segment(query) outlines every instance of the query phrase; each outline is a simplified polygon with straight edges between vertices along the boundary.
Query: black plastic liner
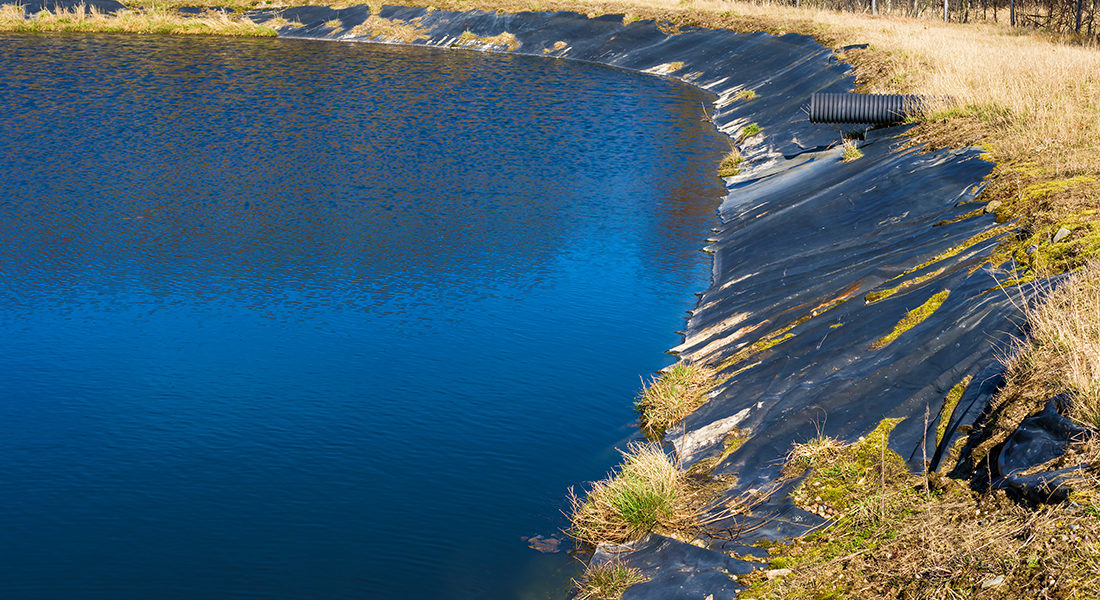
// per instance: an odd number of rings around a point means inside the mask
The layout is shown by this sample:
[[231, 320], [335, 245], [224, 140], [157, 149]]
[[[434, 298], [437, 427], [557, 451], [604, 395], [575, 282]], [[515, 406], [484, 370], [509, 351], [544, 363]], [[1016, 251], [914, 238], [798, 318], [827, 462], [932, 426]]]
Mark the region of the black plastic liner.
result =
[[[738, 476], [730, 497], [775, 483], [791, 445], [825, 434], [850, 442], [872, 431], [884, 418], [902, 418], [889, 443], [915, 469], [952, 467], [941, 463], [987, 405], [1000, 377], [996, 357], [1018, 329], [1016, 303], [995, 287], [1008, 276], [986, 261], [1002, 237], [1014, 233], [988, 214], [968, 217], [992, 167], [975, 148], [926, 152], [907, 147], [904, 127], [870, 130], [859, 146], [864, 156], [845, 163], [841, 152], [842, 130], [809, 122], [806, 102], [815, 93], [849, 93], [853, 86], [850, 69], [808, 36], [749, 34], [693, 29], [668, 33], [651, 20], [625, 24], [620, 16], [589, 17], [572, 12], [501, 14], [480, 11], [456, 12], [386, 6], [377, 15], [416, 27], [423, 37], [413, 44], [443, 47], [456, 46], [585, 61], [677, 78], [717, 95], [712, 121], [737, 144], [745, 160], [742, 173], [727, 180], [729, 191], [707, 251], [713, 255], [713, 280], [688, 320], [683, 344], [673, 350], [684, 359], [717, 367], [721, 380], [706, 404], [669, 432], [666, 441], [687, 466], [722, 453], [725, 436], [736, 428], [748, 439], [717, 466], [714, 472]], [[739, 539], [725, 539], [719, 530], [703, 549], [652, 535], [616, 558], [646, 571], [652, 582], [627, 589], [624, 599], [733, 597], [737, 583], [715, 574], [752, 565], [730, 562], [730, 552], [757, 539], [798, 535], [823, 520], [792, 505], [783, 492], [750, 514], [727, 519], [714, 528], [754, 532]], [[278, 15], [304, 26], [279, 30], [284, 37], [386, 42], [353, 29], [371, 16], [367, 6], [337, 10], [315, 6], [249, 13], [258, 21]], [[943, 291], [950, 292], [939, 310], [886, 345], [876, 345], [909, 312]], [[465, 31], [485, 38], [511, 32], [518, 48], [461, 39]], [[948, 391], [969, 375], [973, 379], [955, 408], [943, 410]], [[868, 292], [894, 292], [870, 303]], [[937, 427], [942, 420], [947, 430], [937, 443]], [[761, 130], [750, 137], [750, 122]]]

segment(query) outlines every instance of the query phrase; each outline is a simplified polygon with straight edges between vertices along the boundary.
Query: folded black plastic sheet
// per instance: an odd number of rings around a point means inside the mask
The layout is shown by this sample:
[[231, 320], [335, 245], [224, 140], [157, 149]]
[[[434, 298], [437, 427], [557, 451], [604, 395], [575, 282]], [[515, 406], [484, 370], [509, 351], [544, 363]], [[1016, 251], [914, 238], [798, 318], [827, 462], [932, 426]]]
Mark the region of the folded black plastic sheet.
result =
[[996, 484], [1015, 490], [1022, 497], [1034, 503], [1061, 501], [1067, 499], [1070, 489], [1066, 482], [1067, 476], [1072, 475], [1079, 467], [1045, 470], [1047, 464], [1064, 456], [1071, 442], [1082, 440], [1086, 433], [1085, 429], [1062, 415], [1072, 403], [1072, 398], [1065, 393], [1050, 400], [1042, 412], [1036, 415], [1025, 419], [1004, 443], [997, 455], [995, 473], [999, 479]]
[[[986, 261], [1002, 236], [1012, 235], [1011, 225], [999, 225], [974, 202], [991, 167], [974, 148], [928, 152], [905, 147], [904, 127], [873, 130], [859, 144], [863, 157], [843, 162], [840, 128], [810, 123], [805, 110], [811, 93], [851, 91], [850, 69], [809, 37], [687, 29], [675, 32], [650, 20], [625, 24], [620, 16], [589, 17], [570, 12], [501, 14], [480, 11], [456, 12], [385, 6], [377, 15], [417, 27], [423, 37], [414, 44], [443, 47], [467, 45], [480, 49], [585, 61], [680, 79], [717, 95], [711, 119], [738, 145], [745, 159], [744, 172], [727, 180], [729, 190], [708, 250], [713, 256], [712, 281], [687, 323], [684, 342], [675, 350], [683, 359], [716, 367], [722, 380], [702, 407], [669, 432], [666, 441], [687, 465], [721, 454], [727, 434], [736, 430], [745, 441], [714, 468], [716, 473], [737, 475], [730, 497], [752, 489], [766, 489], [780, 478], [783, 459], [793, 445], [823, 434], [854, 442], [887, 418], [900, 418], [889, 443], [914, 468], [950, 468], [944, 458], [986, 408], [1001, 375], [996, 358], [1019, 328], [1012, 291], [993, 290], [1007, 275]], [[645, 569], [652, 581], [629, 589], [625, 598], [729, 598], [737, 584], [715, 574], [736, 571], [747, 564], [726, 564], [732, 552], [757, 539], [799, 535], [823, 520], [792, 505], [783, 492], [750, 513], [720, 520], [701, 548], [652, 535], [618, 559]], [[284, 37], [386, 42], [353, 30], [371, 15], [363, 6], [337, 10], [312, 6], [251, 13], [257, 21], [277, 14], [303, 26], [279, 30]], [[932, 314], [885, 345], [881, 341], [912, 310], [945, 293], [948, 297]], [[478, 36], [515, 35], [516, 48], [460, 39], [466, 31]], [[949, 391], [968, 376], [972, 379], [954, 409], [943, 409]], [[751, 122], [760, 128], [758, 135], [741, 136]], [[868, 292], [895, 291], [871, 303]]]
[[605, 546], [597, 550], [590, 563], [594, 566], [607, 562], [621, 562], [624, 550], [628, 551], [630, 565], [643, 571], [648, 576], [648, 581], [629, 587], [623, 595], [623, 600], [700, 600], [709, 596], [714, 600], [729, 600], [735, 598], [741, 587], [734, 578], [762, 567], [764, 563], [733, 558], [728, 554], [705, 549], [656, 534], [651, 534], [645, 538], [633, 544], [629, 549]]

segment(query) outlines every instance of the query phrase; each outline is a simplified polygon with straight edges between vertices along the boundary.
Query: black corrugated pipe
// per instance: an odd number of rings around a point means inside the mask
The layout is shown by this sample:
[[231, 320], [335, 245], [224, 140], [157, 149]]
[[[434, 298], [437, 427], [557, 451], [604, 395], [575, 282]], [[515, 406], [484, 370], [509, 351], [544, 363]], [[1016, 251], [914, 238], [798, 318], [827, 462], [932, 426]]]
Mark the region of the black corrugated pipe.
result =
[[917, 112], [922, 105], [922, 97], [914, 95], [888, 95], [845, 93], [816, 93], [811, 96], [809, 115], [810, 121], [816, 123], [855, 123], [877, 125], [888, 125], [902, 122], [908, 116]]

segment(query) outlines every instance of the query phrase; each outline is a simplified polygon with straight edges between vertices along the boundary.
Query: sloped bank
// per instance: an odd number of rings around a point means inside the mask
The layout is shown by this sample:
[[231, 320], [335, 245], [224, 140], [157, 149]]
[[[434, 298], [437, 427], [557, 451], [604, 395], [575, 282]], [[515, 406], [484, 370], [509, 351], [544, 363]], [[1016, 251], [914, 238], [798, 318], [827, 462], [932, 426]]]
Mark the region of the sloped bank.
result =
[[[422, 8], [353, 6], [349, 8], [302, 7], [253, 13], [254, 20], [273, 19], [283, 37], [462, 47], [585, 61], [680, 79], [717, 95], [712, 120], [744, 156], [741, 173], [726, 180], [729, 189], [708, 249], [713, 256], [712, 281], [688, 321], [683, 344], [675, 349], [681, 360], [710, 368], [715, 378], [704, 405], [666, 433], [665, 441], [687, 467], [699, 465], [734, 482], [718, 505], [780, 480], [784, 457], [793, 445], [823, 435], [851, 441], [868, 434], [884, 419], [902, 419], [890, 437], [890, 445], [914, 470], [951, 468], [952, 451], [987, 405], [999, 381], [997, 354], [1015, 330], [1015, 308], [1005, 292], [993, 291], [1002, 277], [986, 261], [1002, 236], [1014, 233], [973, 202], [991, 168], [973, 148], [923, 153], [905, 146], [904, 127], [871, 131], [859, 145], [863, 157], [844, 162], [838, 128], [809, 124], [803, 109], [811, 93], [852, 90], [849, 68], [809, 37], [673, 28], [649, 21], [626, 22], [619, 16], [588, 17], [577, 13], [529, 13], [447, 12]], [[642, 569], [648, 581], [629, 587], [624, 598], [732, 598], [739, 586], [732, 576], [755, 566], [737, 557], [758, 553], [745, 545], [760, 539], [796, 535], [823, 522], [779, 493], [747, 513], [720, 519], [690, 543], [651, 533], [615, 559]]]

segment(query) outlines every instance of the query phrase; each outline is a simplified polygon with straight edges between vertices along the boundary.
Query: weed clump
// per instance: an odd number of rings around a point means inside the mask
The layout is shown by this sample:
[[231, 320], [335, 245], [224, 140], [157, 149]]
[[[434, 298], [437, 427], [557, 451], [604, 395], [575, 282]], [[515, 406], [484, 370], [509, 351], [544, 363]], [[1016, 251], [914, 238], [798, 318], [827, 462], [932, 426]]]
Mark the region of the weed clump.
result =
[[598, 565], [592, 565], [587, 568], [580, 580], [574, 580], [578, 590], [577, 600], [619, 600], [628, 587], [650, 580], [639, 569], [626, 566], [613, 561], [609, 561]]
[[703, 367], [679, 361], [658, 377], [654, 377], [648, 385], [644, 385], [635, 402], [635, 409], [639, 417], [643, 433], [651, 440], [658, 440], [667, 429], [682, 420], [703, 404], [711, 373]]
[[637, 539], [652, 531], [685, 531], [695, 527], [699, 510], [697, 490], [693, 490], [685, 474], [656, 443], [632, 443], [624, 453], [622, 465], [605, 479], [594, 483], [583, 500], [570, 490], [571, 520], [570, 534], [580, 542], [594, 546], [602, 542], [619, 544]]
[[757, 123], [754, 122], [749, 124], [744, 128], [743, 128], [738, 137], [738, 143], [739, 143], [750, 137], [751, 137], [760, 133], [761, 129]]
[[741, 173], [740, 166], [744, 159], [740, 152], [734, 147], [723, 159], [719, 166], [718, 176], [723, 178], [735, 176]]
[[845, 139], [842, 144], [842, 155], [841, 162], [850, 162], [863, 157], [863, 153], [854, 140], [849, 139]]

